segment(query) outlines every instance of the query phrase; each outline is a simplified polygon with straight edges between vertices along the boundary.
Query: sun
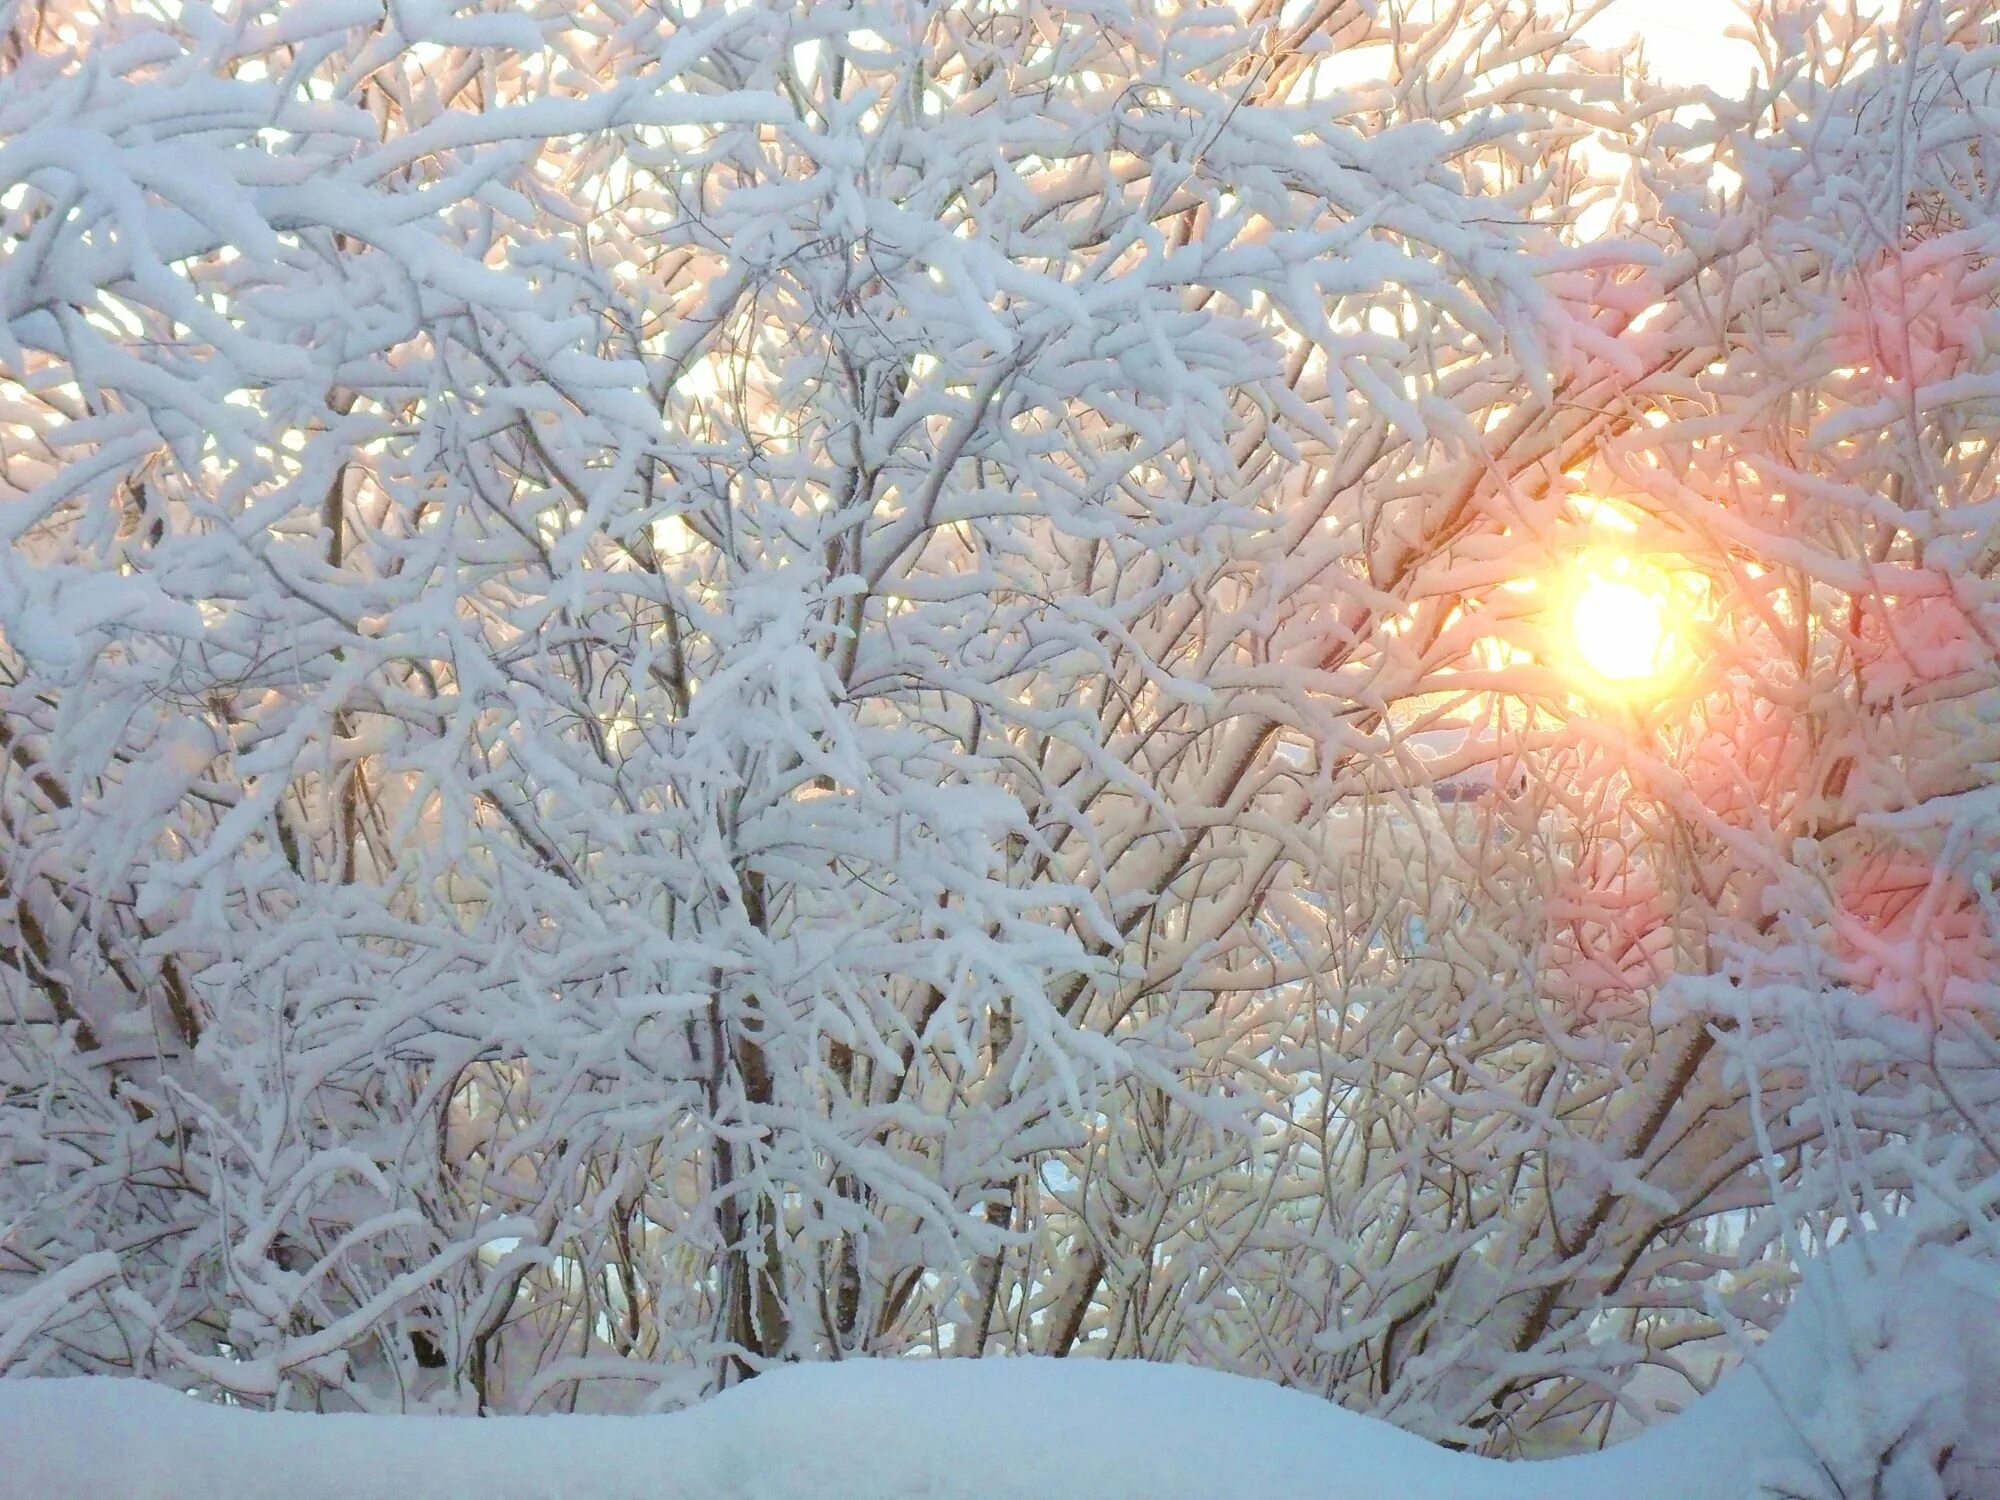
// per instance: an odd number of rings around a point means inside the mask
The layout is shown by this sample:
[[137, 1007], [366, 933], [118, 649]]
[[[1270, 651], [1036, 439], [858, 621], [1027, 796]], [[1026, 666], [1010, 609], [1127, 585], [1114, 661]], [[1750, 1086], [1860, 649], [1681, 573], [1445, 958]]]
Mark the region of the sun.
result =
[[1664, 600], [1632, 582], [1593, 577], [1580, 588], [1571, 610], [1571, 635], [1579, 657], [1597, 676], [1615, 683], [1637, 682], [1653, 677], [1662, 671], [1670, 638]]
[[1567, 593], [1565, 644], [1577, 670], [1592, 690], [1624, 697], [1643, 697], [1668, 687], [1686, 665], [1683, 644], [1676, 631], [1676, 593], [1671, 580], [1657, 568], [1623, 555], [1591, 555], [1580, 562]]

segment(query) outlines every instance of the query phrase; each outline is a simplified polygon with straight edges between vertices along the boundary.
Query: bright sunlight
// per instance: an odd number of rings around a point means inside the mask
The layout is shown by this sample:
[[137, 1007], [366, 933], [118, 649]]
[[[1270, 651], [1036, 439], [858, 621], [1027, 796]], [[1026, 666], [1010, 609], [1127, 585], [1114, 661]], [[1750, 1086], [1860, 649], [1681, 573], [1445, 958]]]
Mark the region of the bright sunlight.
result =
[[1684, 663], [1682, 644], [1674, 629], [1676, 591], [1672, 580], [1659, 568], [1619, 554], [1593, 554], [1582, 561], [1567, 592], [1564, 624], [1567, 648], [1594, 689], [1628, 697], [1642, 696], [1665, 688]]
[[1581, 591], [1572, 611], [1572, 629], [1580, 655], [1595, 673], [1612, 681], [1629, 682], [1652, 677], [1660, 668], [1669, 639], [1663, 600], [1631, 583], [1607, 579], [1593, 579]]

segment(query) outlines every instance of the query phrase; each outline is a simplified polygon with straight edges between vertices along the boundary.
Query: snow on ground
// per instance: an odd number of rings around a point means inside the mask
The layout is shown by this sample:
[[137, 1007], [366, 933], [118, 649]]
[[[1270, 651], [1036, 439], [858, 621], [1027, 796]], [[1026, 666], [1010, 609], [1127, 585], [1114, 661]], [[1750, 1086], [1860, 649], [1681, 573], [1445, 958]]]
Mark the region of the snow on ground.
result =
[[[1141, 1363], [1007, 1359], [844, 1363], [781, 1369], [687, 1412], [663, 1417], [536, 1417], [487, 1419], [246, 1414], [198, 1404], [161, 1387], [116, 1381], [22, 1381], [0, 1394], [9, 1496], [68, 1497], [399, 1497], [766, 1497], [789, 1500], [877, 1497], [1116, 1497], [1325, 1496], [1435, 1500], [1467, 1496], [1563, 1497], [1605, 1493], [1596, 1471], [1616, 1466], [1622, 1479], [1640, 1473], [1623, 1449], [1599, 1459], [1518, 1467], [1438, 1450], [1422, 1440], [1298, 1392], [1211, 1372]], [[1738, 1496], [1738, 1489], [1675, 1487], [1658, 1494]]]
[[[158, 1384], [100, 1379], [0, 1381], [0, 1495], [7, 1500], [427, 1500], [570, 1500], [749, 1500], [999, 1500], [1083, 1497], [1374, 1500], [1741, 1500], [1762, 1493], [1808, 1497], [1867, 1494], [1886, 1500], [1993, 1500], [2000, 1495], [2000, 1294], [1991, 1264], [1935, 1247], [1901, 1256], [1895, 1272], [1810, 1281], [1795, 1313], [1752, 1361], [1678, 1417], [1602, 1454], [1517, 1464], [1453, 1453], [1300, 1392], [1213, 1372], [1132, 1362], [1032, 1359], [861, 1361], [780, 1369], [686, 1412], [664, 1416], [445, 1417], [261, 1414], [206, 1405]], [[1955, 1454], [1941, 1484], [1939, 1455]]]

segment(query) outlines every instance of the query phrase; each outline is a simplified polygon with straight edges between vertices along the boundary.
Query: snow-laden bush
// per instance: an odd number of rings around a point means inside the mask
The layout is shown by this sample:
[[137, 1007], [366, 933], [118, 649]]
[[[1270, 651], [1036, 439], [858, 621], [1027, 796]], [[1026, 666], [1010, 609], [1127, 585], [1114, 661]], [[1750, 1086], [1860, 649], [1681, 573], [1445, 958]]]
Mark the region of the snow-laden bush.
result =
[[[131, 1371], [257, 1404], [433, 1410], [673, 1407], [786, 1360], [1007, 1351], [1181, 1360], [1274, 1379], [1494, 1452], [1601, 1439], [1636, 1368], [1780, 1314], [1806, 1254], [1931, 1192], [1990, 1234], [2000, 1121], [1992, 967], [2000, 722], [1993, 488], [1995, 52], [1971, 3], [1916, 5], [1889, 31], [1827, 5], [1767, 5], [1752, 97], [1666, 90], [1519, 4], [1142, 5], [229, 3], [131, 6], [0, 4], [0, 1363], [19, 1373]], [[1600, 696], [1565, 657], [1553, 580], [1611, 544], [1671, 576], [1691, 666], [1656, 702]]]

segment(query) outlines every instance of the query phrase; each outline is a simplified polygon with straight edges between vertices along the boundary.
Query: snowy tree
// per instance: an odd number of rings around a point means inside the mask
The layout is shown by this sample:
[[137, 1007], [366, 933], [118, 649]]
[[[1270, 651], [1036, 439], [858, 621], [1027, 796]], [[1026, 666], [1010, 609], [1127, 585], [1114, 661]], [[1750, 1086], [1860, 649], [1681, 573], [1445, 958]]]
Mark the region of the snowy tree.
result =
[[[1993, 1235], [1994, 637], [1991, 102], [2000, 61], [1970, 5], [1921, 4], [1888, 30], [1833, 6], [1767, 5], [1750, 98], [1671, 90], [1523, 4], [923, 5], [238, 4], [0, 9], [0, 495], [0, 1362], [20, 1371], [128, 1370], [263, 1404], [460, 1410], [675, 1406], [788, 1359], [1009, 1351], [1180, 1359], [1269, 1376], [1495, 1452], [1598, 1435], [1635, 1364], [1775, 1312], [1805, 1247], [1923, 1203], [1937, 1234]], [[1578, 649], [1572, 583], [1613, 552], [1673, 611], [1672, 664], [1621, 690]]]

